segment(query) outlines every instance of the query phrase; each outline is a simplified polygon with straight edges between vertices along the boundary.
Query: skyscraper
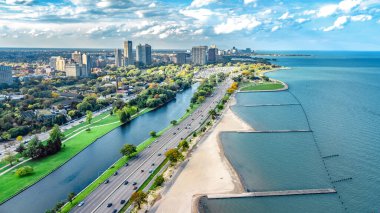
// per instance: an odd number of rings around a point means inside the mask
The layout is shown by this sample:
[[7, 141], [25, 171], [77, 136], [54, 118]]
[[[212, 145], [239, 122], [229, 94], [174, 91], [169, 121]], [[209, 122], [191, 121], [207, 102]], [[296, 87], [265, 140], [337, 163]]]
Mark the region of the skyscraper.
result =
[[82, 56], [81, 52], [75, 51], [76, 52], [72, 53], [72, 60], [79, 64], [80, 64], [84, 63], [82, 61]]
[[59, 57], [55, 56], [51, 56], [53, 57], [50, 57], [49, 62], [49, 66], [52, 68], [56, 69], [56, 65], [57, 59]]
[[136, 48], [136, 61], [140, 63], [141, 64], [146, 65], [150, 65], [152, 62], [151, 50], [151, 46], [147, 44], [143, 45], [139, 44]]
[[211, 63], [215, 63], [217, 62], [217, 58], [218, 50], [215, 45], [214, 45], [210, 46], [210, 47], [208, 51], [208, 62]]
[[13, 83], [12, 72], [12, 67], [8, 66], [6, 66], [0, 65], [0, 84], [11, 84]]
[[89, 74], [87, 70], [87, 66], [85, 65], [74, 62], [75, 63], [69, 63], [65, 65], [65, 68], [66, 76], [75, 77], [88, 77]]
[[176, 53], [175, 57], [174, 58], [174, 63], [176, 64], [183, 65], [181, 64], [186, 64], [187, 62], [186, 60], [189, 54], [187, 53]]
[[207, 51], [208, 47], [206, 46], [197, 46], [192, 48], [192, 60], [193, 64], [198, 65], [205, 65], [207, 62]]
[[124, 64], [125, 66], [129, 65], [133, 65], [134, 64], [132, 45], [132, 41], [124, 41]]
[[115, 65], [118, 67], [122, 66], [122, 53], [121, 49], [115, 49]]
[[61, 71], [65, 71], [65, 67], [66, 61], [63, 57], [59, 56], [56, 58], [56, 67], [55, 65], [56, 70]]
[[90, 74], [91, 72], [92, 67], [92, 63], [91, 58], [89, 54], [84, 53], [82, 56], [82, 60], [83, 64], [84, 65], [86, 66], [87, 74]]

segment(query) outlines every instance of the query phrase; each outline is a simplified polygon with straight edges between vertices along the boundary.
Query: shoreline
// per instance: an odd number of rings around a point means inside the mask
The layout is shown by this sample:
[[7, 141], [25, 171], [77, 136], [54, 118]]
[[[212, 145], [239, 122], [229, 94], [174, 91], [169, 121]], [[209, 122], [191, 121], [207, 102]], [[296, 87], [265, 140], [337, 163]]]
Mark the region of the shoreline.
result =
[[227, 104], [220, 118], [214, 126], [209, 130], [209, 134], [201, 139], [195, 146], [196, 151], [192, 152], [186, 165], [177, 177], [173, 184], [162, 194], [162, 199], [156, 203], [156, 212], [197, 212], [198, 205], [195, 201], [205, 194], [236, 193], [240, 193], [244, 192], [244, 187], [237, 172], [233, 167], [229, 160], [224, 154], [223, 148], [220, 139], [220, 133], [226, 131], [254, 131], [254, 129], [237, 116], [230, 108], [230, 106], [236, 104], [235, 96], [233, 95]]

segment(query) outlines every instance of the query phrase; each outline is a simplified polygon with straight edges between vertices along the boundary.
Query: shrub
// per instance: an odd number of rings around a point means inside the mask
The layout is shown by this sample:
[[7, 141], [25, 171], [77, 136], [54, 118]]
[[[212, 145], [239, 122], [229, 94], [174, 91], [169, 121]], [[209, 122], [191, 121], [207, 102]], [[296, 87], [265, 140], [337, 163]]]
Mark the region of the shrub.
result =
[[17, 176], [21, 177], [29, 175], [29, 174], [33, 173], [33, 168], [29, 166], [23, 166], [25, 167], [21, 167], [17, 169], [15, 173], [16, 173]]

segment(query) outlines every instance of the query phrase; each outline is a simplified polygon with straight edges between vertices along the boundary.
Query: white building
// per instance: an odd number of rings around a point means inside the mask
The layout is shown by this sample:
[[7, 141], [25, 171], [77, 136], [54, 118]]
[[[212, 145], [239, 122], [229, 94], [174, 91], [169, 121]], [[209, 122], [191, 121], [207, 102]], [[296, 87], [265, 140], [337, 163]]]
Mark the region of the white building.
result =
[[207, 64], [207, 53], [208, 47], [206, 46], [197, 46], [192, 48], [192, 60], [193, 64], [198, 65], [203, 65]]
[[75, 63], [68, 63], [70, 64], [66, 64], [65, 68], [66, 76], [73, 77], [88, 77], [89, 75], [88, 71], [86, 66], [81, 64]]

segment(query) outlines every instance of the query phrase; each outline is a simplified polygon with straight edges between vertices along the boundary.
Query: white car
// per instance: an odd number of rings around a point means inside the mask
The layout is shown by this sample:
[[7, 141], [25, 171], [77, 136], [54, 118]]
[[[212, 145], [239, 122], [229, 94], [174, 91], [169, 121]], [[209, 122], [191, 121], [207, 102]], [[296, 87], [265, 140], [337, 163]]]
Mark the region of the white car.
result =
[[82, 201], [78, 204], [78, 208], [79, 207], [83, 206], [85, 202], [83, 201]]

